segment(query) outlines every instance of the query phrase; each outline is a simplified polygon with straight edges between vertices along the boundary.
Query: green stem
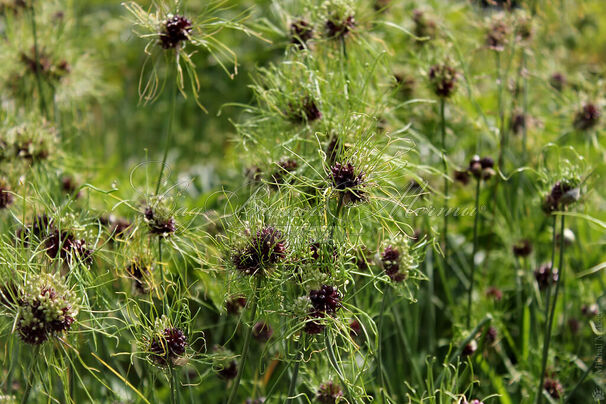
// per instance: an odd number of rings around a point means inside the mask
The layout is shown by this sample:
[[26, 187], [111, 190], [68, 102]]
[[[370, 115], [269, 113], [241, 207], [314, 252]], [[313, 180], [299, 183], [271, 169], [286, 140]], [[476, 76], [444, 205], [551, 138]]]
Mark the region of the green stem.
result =
[[472, 297], [476, 267], [475, 257], [477, 253], [478, 243], [478, 238], [479, 208], [479, 204], [481, 183], [481, 179], [479, 177], [476, 181], [475, 208], [474, 224], [473, 231], [473, 247], [471, 261], [472, 259], [471, 267], [471, 271], [468, 290], [467, 309], [467, 319], [466, 324], [468, 329], [470, 327], [471, 317], [471, 311]]
[[[545, 301], [545, 314], [546, 328], [544, 338], [542, 354], [542, 360], [540, 378], [539, 384], [537, 390], [536, 400], [537, 404], [542, 404], [542, 395], [544, 379], [548, 356], [551, 332], [551, 326], [549, 320], [549, 313], [551, 294], [551, 286], [548, 286]], [[557, 217], [554, 214], [553, 219], [552, 249], [551, 264], [550, 262], [552, 272], [555, 266], [554, 264], [555, 260], [556, 244]], [[563, 226], [560, 233], [563, 240]], [[562, 221], [563, 223], [564, 216], [562, 216]]]
[[499, 138], [500, 136], [499, 153], [498, 166], [500, 171], [503, 171], [504, 159], [504, 152], [506, 145], [505, 121], [504, 116], [503, 87], [501, 69], [501, 63], [500, 52], [495, 52], [497, 81], [498, 95], [498, 102], [499, 124]]
[[168, 151], [170, 147], [170, 143], [171, 135], [175, 112], [176, 98], [177, 94], [176, 79], [173, 75], [169, 75], [169, 79], [172, 83], [169, 87], [170, 94], [169, 95], [170, 104], [169, 105], [169, 116], [167, 121], [165, 137], [164, 142], [164, 149], [163, 156], [160, 169], [160, 173], [156, 185], [155, 194], [158, 195], [161, 184], [164, 171], [167, 159]]
[[294, 399], [300, 365], [303, 359], [304, 352], [305, 346], [305, 334], [303, 334], [302, 339], [298, 341], [297, 345], [297, 349], [298, 353], [290, 383], [288, 393], [286, 404], [290, 404]]
[[39, 53], [36, 18], [35, 9], [33, 2], [29, 8], [30, 12], [32, 33], [34, 44], [33, 48], [34, 52], [35, 73], [36, 79], [40, 100], [39, 99], [41, 113], [48, 119], [48, 111], [44, 94], [43, 90], [42, 79], [40, 76], [41, 64], [39, 61]]
[[527, 140], [528, 108], [528, 82], [526, 68], [527, 64], [526, 51], [523, 47], [522, 50], [522, 64], [523, 86], [523, 115], [524, 119], [523, 132], [523, 140], [522, 138], [523, 146], [523, 152], [524, 162], [527, 158]]
[[441, 155], [444, 173], [444, 260], [445, 266], [447, 269], [448, 251], [448, 210], [449, 188], [449, 184], [448, 167], [446, 157], [446, 132], [445, 109], [445, 98], [440, 98], [440, 111], [441, 133]]
[[229, 396], [226, 404], [231, 404], [235, 403], [236, 398], [241, 378], [246, 362], [249, 350], [253, 327], [256, 316], [258, 301], [258, 293], [262, 279], [260, 275], [257, 275], [256, 285], [253, 291], [251, 306], [250, 324], [246, 333], [242, 350], [241, 355], [240, 365]]
[[177, 403], [176, 394], [176, 379], [175, 372], [173, 366], [169, 365], [170, 379], [170, 399], [171, 404], [175, 404]]
[[378, 334], [378, 346], [377, 353], [379, 373], [379, 378], [381, 390], [382, 403], [386, 403], [385, 394], [386, 387], [385, 382], [382, 348], [383, 327], [384, 321], [384, 316], [387, 299], [392, 287], [388, 284], [384, 291], [379, 315]]

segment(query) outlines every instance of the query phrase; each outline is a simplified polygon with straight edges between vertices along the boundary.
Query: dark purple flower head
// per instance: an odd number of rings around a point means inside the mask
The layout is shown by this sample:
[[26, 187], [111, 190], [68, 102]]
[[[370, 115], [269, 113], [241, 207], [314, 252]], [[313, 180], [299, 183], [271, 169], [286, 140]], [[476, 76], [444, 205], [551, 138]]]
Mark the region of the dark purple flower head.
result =
[[399, 271], [400, 267], [400, 253], [397, 249], [390, 245], [381, 253], [381, 262], [385, 271], [387, 275], [391, 276], [395, 274]]
[[435, 38], [436, 34], [436, 23], [432, 20], [427, 18], [426, 14], [422, 10], [416, 9], [412, 12], [413, 15], [414, 29], [413, 31], [416, 37], [421, 38], [431, 39]]
[[601, 114], [599, 107], [593, 103], [589, 102], [584, 104], [580, 110], [576, 113], [573, 124], [576, 129], [584, 131], [591, 129], [599, 123]]
[[349, 202], [354, 203], [366, 201], [366, 195], [363, 189], [362, 189], [366, 184], [364, 172], [357, 172], [354, 166], [350, 163], [343, 164], [338, 162], [331, 167], [330, 177], [334, 188], [338, 191], [343, 193], [344, 202], [348, 203]]
[[184, 16], [174, 15], [176, 16], [171, 16], [165, 21], [163, 29], [160, 35], [160, 45], [165, 49], [173, 49], [179, 47], [181, 43], [190, 39], [189, 36], [192, 30], [192, 22]]
[[317, 290], [310, 290], [309, 296], [313, 309], [316, 311], [329, 314], [334, 314], [341, 306], [341, 295], [336, 287], [331, 286], [327, 285], [323, 285]]
[[455, 170], [453, 176], [454, 180], [457, 182], [461, 183], [462, 185], [466, 185], [469, 183], [470, 179], [469, 172], [465, 170]]
[[303, 97], [300, 101], [296, 102], [288, 102], [287, 116], [290, 121], [297, 124], [316, 121], [322, 117], [322, 114], [316, 102], [312, 96], [307, 95]]
[[588, 305], [583, 305], [581, 309], [582, 314], [586, 317], [591, 318], [597, 316], [599, 313], [599, 306], [595, 303]]
[[323, 242], [315, 241], [309, 244], [310, 253], [312, 260], [324, 262], [328, 261], [335, 262], [338, 256], [338, 251], [336, 245], [331, 242]]
[[72, 232], [65, 231], [61, 231], [54, 229], [46, 238], [44, 242], [46, 252], [51, 258], [55, 258], [59, 256], [70, 264], [74, 259], [78, 259], [86, 263], [91, 263], [92, 259], [92, 251], [86, 247], [86, 241], [83, 239], [77, 239]]
[[494, 160], [489, 157], [485, 157], [481, 158], [477, 155], [474, 155], [470, 161], [468, 169], [475, 178], [480, 179], [487, 180], [495, 175], [494, 166]]
[[12, 193], [10, 189], [7, 184], [1, 181], [0, 182], [0, 209], [5, 209], [13, 203], [14, 198]]
[[486, 291], [486, 296], [492, 298], [496, 301], [500, 301], [502, 299], [503, 295], [502, 291], [499, 289], [493, 286], [490, 286]]
[[512, 248], [513, 254], [517, 257], [525, 257], [529, 256], [532, 252], [532, 246], [531, 242], [527, 239], [522, 239], [514, 244]]
[[358, 320], [354, 320], [349, 324], [350, 330], [350, 334], [351, 338], [356, 338], [362, 335], [362, 327], [359, 321]]
[[312, 25], [303, 19], [299, 19], [291, 23], [290, 30], [291, 39], [291, 43], [295, 44], [298, 49], [303, 49], [307, 47], [307, 42], [313, 38], [314, 34]]
[[285, 182], [285, 177], [287, 177], [289, 173], [293, 172], [297, 169], [298, 165], [297, 161], [290, 159], [282, 160], [277, 164], [277, 169], [271, 175], [272, 185], [277, 186]]
[[235, 296], [225, 301], [225, 307], [228, 314], [235, 315], [239, 315], [242, 310], [246, 306], [247, 300], [244, 296]]
[[546, 378], [544, 382], [543, 388], [548, 392], [551, 397], [555, 399], [559, 399], [562, 395], [564, 390], [563, 387], [559, 381], [555, 379], [550, 378]]
[[548, 214], [558, 210], [563, 209], [568, 205], [578, 200], [580, 196], [580, 192], [579, 188], [574, 186], [572, 182], [566, 181], [557, 181], [551, 189], [550, 193], [545, 196], [542, 207], [543, 211]]
[[515, 135], [520, 134], [527, 126], [527, 119], [526, 115], [522, 112], [516, 111], [512, 116], [510, 125], [512, 130]]
[[503, 51], [508, 40], [508, 37], [510, 33], [510, 28], [506, 21], [501, 18], [495, 18], [492, 22], [487, 31], [486, 36], [486, 44], [488, 48], [499, 52]]
[[321, 333], [325, 328], [325, 326], [320, 320], [324, 318], [325, 314], [319, 311], [314, 311], [312, 310], [309, 314], [305, 322], [304, 331], [308, 334], [313, 335]]
[[325, 383], [320, 386], [318, 391], [316, 395], [316, 401], [323, 404], [335, 404], [343, 396], [343, 392], [340, 386], [331, 381]]
[[567, 83], [567, 80], [563, 73], [558, 72], [554, 72], [551, 76], [549, 80], [550, 85], [555, 89], [558, 91], [562, 91]]
[[164, 367], [168, 365], [173, 366], [178, 365], [178, 359], [184, 355], [187, 344], [187, 337], [181, 329], [177, 328], [167, 328], [162, 331], [161, 335], [157, 335], [152, 339], [149, 347], [150, 359], [159, 366]]
[[498, 336], [498, 332], [496, 328], [493, 326], [491, 326], [487, 329], [486, 334], [486, 338], [488, 342], [492, 344], [496, 341]]
[[78, 311], [73, 302], [74, 298], [71, 292], [66, 290], [63, 286], [54, 287], [59, 281], [54, 275], [41, 275], [40, 277], [27, 282], [24, 291], [19, 291], [17, 303], [19, 311], [16, 326], [19, 336], [23, 342], [35, 345], [41, 344], [48, 340], [51, 336], [68, 331], [74, 322]]
[[156, 211], [151, 207], [147, 206], [144, 211], [144, 218], [148, 225], [150, 233], [156, 235], [160, 237], [168, 237], [176, 231], [176, 223], [173, 217], [162, 215], [158, 215]]
[[262, 321], [256, 323], [253, 327], [252, 334], [255, 339], [260, 342], [264, 343], [268, 341], [273, 334], [273, 330], [271, 326], [267, 323]]
[[546, 289], [553, 284], [557, 283], [559, 277], [557, 268], [552, 268], [552, 265], [549, 263], [545, 263], [540, 266], [534, 271], [534, 275], [540, 290]]
[[469, 343], [465, 345], [461, 354], [463, 357], [467, 357], [472, 355], [476, 352], [478, 345], [475, 339], [472, 339]]
[[223, 368], [218, 371], [219, 376], [224, 380], [228, 381], [233, 379], [237, 376], [238, 372], [238, 368], [237, 363], [234, 359], [228, 363], [224, 364]]
[[251, 275], [262, 274], [266, 270], [283, 259], [286, 255], [286, 242], [282, 233], [273, 227], [264, 227], [249, 239], [245, 247], [240, 251], [232, 256], [232, 262], [238, 270], [247, 275]]
[[355, 20], [353, 15], [350, 15], [341, 20], [337, 20], [331, 19], [327, 20], [325, 24], [326, 32], [326, 37], [333, 39], [338, 39], [346, 36], [354, 29], [356, 25]]
[[428, 74], [430, 85], [434, 93], [439, 97], [448, 98], [455, 92], [458, 79], [458, 73], [455, 68], [447, 64], [437, 64], [430, 67]]

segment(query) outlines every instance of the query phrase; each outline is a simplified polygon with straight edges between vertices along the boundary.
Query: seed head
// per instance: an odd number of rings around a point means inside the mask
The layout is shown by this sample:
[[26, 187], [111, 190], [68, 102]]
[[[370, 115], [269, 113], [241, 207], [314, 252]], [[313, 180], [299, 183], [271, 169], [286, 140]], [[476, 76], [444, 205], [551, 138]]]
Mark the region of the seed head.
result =
[[545, 263], [540, 266], [534, 271], [534, 275], [540, 290], [544, 290], [553, 284], [557, 283], [559, 277], [557, 268], [552, 268], [551, 263]]
[[247, 301], [245, 297], [243, 296], [235, 296], [225, 301], [225, 307], [228, 314], [234, 315], [238, 315], [246, 305]]
[[462, 185], [466, 185], [469, 183], [470, 179], [469, 172], [466, 170], [455, 170], [453, 176], [454, 180], [462, 184]]
[[144, 210], [144, 219], [147, 223], [151, 234], [157, 235], [160, 237], [168, 237], [176, 231], [176, 223], [173, 217], [166, 214], [159, 214], [162, 213], [148, 205]]
[[149, 357], [155, 364], [161, 367], [166, 367], [167, 365], [174, 366], [179, 364], [178, 358], [179, 359], [184, 356], [187, 343], [187, 337], [181, 329], [171, 327], [169, 328], [165, 328], [160, 334], [153, 337], [149, 346]]
[[515, 135], [520, 134], [527, 126], [527, 119], [526, 115], [522, 112], [518, 111], [515, 111], [511, 118], [511, 122], [510, 125], [512, 130]]
[[525, 257], [529, 256], [532, 252], [532, 246], [531, 242], [527, 239], [524, 239], [519, 241], [513, 245], [512, 249], [514, 256], [519, 257]]
[[492, 20], [490, 25], [486, 33], [486, 44], [488, 48], [499, 52], [503, 51], [508, 41], [508, 37], [510, 33], [510, 28], [506, 21], [498, 15], [497, 17]]
[[316, 395], [317, 402], [324, 404], [335, 404], [343, 396], [343, 392], [340, 386], [331, 381], [330, 381], [321, 385]]
[[42, 344], [51, 337], [68, 331], [71, 327], [78, 312], [73, 292], [67, 290], [57, 277], [53, 275], [40, 275], [27, 283], [19, 295], [18, 306], [17, 328], [19, 335], [23, 342], [34, 345]]
[[322, 114], [317, 105], [313, 97], [307, 95], [302, 98], [299, 102], [290, 102], [288, 105], [287, 116], [290, 121], [297, 124], [316, 121], [322, 117]]
[[278, 163], [278, 167], [276, 171], [271, 175], [273, 185], [277, 186], [285, 182], [285, 177], [290, 173], [297, 169], [298, 165], [297, 161], [290, 159], [286, 159], [288, 160], [283, 160]]
[[0, 180], [0, 209], [5, 209], [10, 206], [13, 202], [14, 198], [12, 193], [7, 183], [2, 180]]
[[175, 15], [175, 16], [170, 15], [163, 25], [163, 30], [160, 35], [160, 45], [165, 49], [173, 49], [181, 46], [181, 43], [190, 40], [189, 36], [192, 30], [192, 22], [184, 16]]
[[580, 110], [576, 113], [573, 124], [575, 128], [579, 130], [586, 131], [593, 128], [599, 123], [601, 114], [599, 107], [593, 103], [589, 102], [584, 104]]
[[250, 238], [243, 250], [238, 252], [232, 256], [232, 262], [239, 271], [247, 275], [251, 275], [262, 274], [266, 270], [283, 259], [286, 255], [286, 242], [282, 233], [273, 227], [265, 227], [260, 230]]
[[447, 64], [436, 64], [430, 68], [428, 74], [430, 85], [433, 91], [438, 97], [445, 98], [449, 98], [456, 90], [458, 78], [458, 73], [455, 68]]
[[297, 48], [301, 50], [307, 48], [307, 42], [312, 39], [314, 35], [313, 28], [310, 23], [302, 19], [300, 19], [291, 23], [290, 29], [291, 41]]
[[350, 163], [343, 164], [338, 162], [331, 167], [331, 174], [330, 172], [333, 187], [338, 191], [343, 193], [344, 201], [354, 203], [366, 201], [366, 194], [362, 189], [366, 184], [364, 172], [360, 172], [356, 173], [355, 167]]
[[218, 372], [220, 377], [224, 380], [228, 381], [233, 379], [237, 376], [238, 372], [237, 362], [234, 359], [227, 364], [224, 364], [223, 368]]
[[416, 9], [413, 11], [414, 33], [416, 37], [421, 38], [434, 39], [436, 35], [436, 23], [432, 20], [427, 18], [426, 14], [422, 10]]
[[342, 38], [346, 36], [354, 29], [356, 25], [355, 20], [353, 15], [349, 15], [342, 19], [331, 18], [327, 20], [325, 24], [327, 38], [336, 39]]
[[321, 321], [326, 315], [322, 312], [312, 310], [308, 315], [308, 317], [305, 323], [304, 330], [307, 334], [313, 335], [321, 333], [325, 329], [325, 325]]
[[268, 341], [273, 334], [273, 329], [268, 323], [264, 322], [257, 322], [253, 327], [252, 334], [255, 339], [260, 342], [264, 343]]
[[469, 343], [465, 345], [461, 354], [463, 357], [467, 357], [473, 355], [476, 351], [478, 346], [476, 340], [472, 339]]
[[562, 396], [563, 392], [563, 387], [559, 381], [555, 379], [550, 378], [546, 378], [543, 385], [544, 389], [548, 392], [551, 397], [555, 399], [559, 399]]
[[476, 155], [470, 160], [468, 171], [477, 179], [482, 179], [486, 181], [495, 175], [494, 166], [494, 160], [489, 157], [485, 157], [481, 158]]
[[563, 73], [559, 72], [554, 72], [549, 79], [549, 82], [552, 87], [558, 91], [562, 91], [567, 83], [567, 80]]
[[311, 290], [309, 294], [310, 301], [312, 306], [315, 311], [328, 314], [334, 314], [341, 306], [341, 295], [336, 287], [326, 285], [322, 285], [320, 289], [316, 290]]

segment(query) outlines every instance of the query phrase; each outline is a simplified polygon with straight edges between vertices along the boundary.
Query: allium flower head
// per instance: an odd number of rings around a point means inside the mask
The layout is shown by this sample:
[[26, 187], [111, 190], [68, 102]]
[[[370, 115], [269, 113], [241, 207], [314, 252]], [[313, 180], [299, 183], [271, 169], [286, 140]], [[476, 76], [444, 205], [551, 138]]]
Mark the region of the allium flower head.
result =
[[562, 91], [567, 83], [567, 80], [564, 74], [560, 72], [554, 72], [549, 79], [549, 82], [552, 87], [558, 91]]
[[548, 392], [551, 397], [555, 399], [559, 399], [562, 395], [564, 391], [563, 387], [559, 381], [555, 379], [551, 378], [546, 378], [544, 382], [543, 388]]
[[423, 11], [419, 9], [415, 9], [412, 13], [412, 17], [414, 24], [414, 33], [416, 37], [420, 38], [431, 39], [435, 38], [436, 34], [436, 24], [433, 20], [429, 19]]
[[292, 22], [290, 26], [291, 43], [293, 43], [299, 49], [304, 49], [308, 46], [307, 42], [313, 38], [314, 34], [313, 28], [310, 23], [303, 19], [299, 19]]
[[228, 314], [234, 315], [238, 315], [246, 306], [247, 300], [244, 296], [233, 296], [225, 301], [225, 308]]
[[36, 345], [42, 344], [50, 338], [62, 334], [70, 329], [78, 313], [78, 303], [74, 295], [61, 281], [56, 275], [42, 274], [34, 277], [26, 283], [20, 295], [18, 303], [17, 328], [20, 338], [26, 343]]
[[314, 310], [320, 312], [330, 314], [334, 314], [341, 306], [341, 295], [336, 287], [331, 286], [327, 285], [322, 285], [319, 290], [314, 290], [310, 291], [309, 296], [311, 304]]
[[189, 40], [189, 36], [192, 30], [192, 22], [184, 16], [169, 14], [164, 22], [164, 26], [160, 34], [160, 45], [165, 49], [175, 48], [182, 45], [181, 43]]
[[298, 165], [297, 161], [290, 159], [285, 159], [277, 163], [277, 167], [275, 171], [271, 174], [272, 185], [279, 185], [284, 183], [286, 177], [289, 173], [294, 171], [297, 169]]
[[438, 97], [449, 98], [456, 90], [459, 75], [456, 69], [448, 63], [434, 65], [429, 69], [428, 76], [431, 88]]
[[343, 195], [345, 202], [358, 203], [366, 200], [366, 194], [363, 188], [366, 184], [365, 176], [363, 172], [356, 170], [352, 163], [342, 163], [336, 162], [331, 168], [330, 175], [333, 187]]
[[463, 357], [467, 357], [473, 355], [476, 351], [478, 347], [477, 341], [473, 338], [470, 342], [465, 345], [461, 354]]
[[555, 183], [548, 194], [544, 198], [542, 208], [544, 212], [548, 214], [558, 210], [563, 209], [567, 206], [577, 201], [580, 197], [580, 190], [575, 179], [571, 179], [569, 180], [562, 180]]
[[325, 383], [320, 386], [316, 395], [316, 401], [323, 404], [335, 404], [343, 395], [343, 391], [339, 385], [331, 381]]
[[289, 121], [297, 124], [313, 122], [321, 118], [322, 114], [316, 102], [312, 96], [307, 95], [295, 102], [289, 102], [286, 113]]
[[9, 186], [8, 187], [8, 183], [3, 180], [0, 179], [0, 209], [5, 209], [10, 206], [13, 202], [14, 198]]
[[187, 343], [187, 337], [181, 329], [173, 327], [169, 327], [162, 330], [151, 339], [149, 347], [149, 358], [158, 366], [162, 367], [180, 365], [180, 359], [184, 356]]
[[[217, 38], [217, 33], [225, 29], [232, 29], [243, 31], [249, 35], [257, 35], [242, 24], [245, 14], [238, 14], [238, 20], [223, 18], [225, 0], [210, 0], [205, 2], [204, 12], [194, 17], [186, 14], [181, 8], [182, 0], [153, 0], [151, 8], [148, 12], [134, 1], [122, 3], [132, 16], [136, 34], [147, 41], [145, 53], [154, 58], [158, 59], [163, 57], [158, 52], [170, 55], [170, 63], [174, 63], [176, 71], [176, 84], [180, 92], [186, 97], [185, 81], [187, 77], [190, 81], [189, 86], [199, 106], [203, 108], [198, 99], [200, 84], [192, 57], [196, 49], [209, 53], [223, 70], [232, 77], [237, 73], [237, 55]], [[158, 82], [162, 81], [158, 76], [158, 72], [155, 68], [150, 71], [146, 71], [141, 74], [146, 75], [147, 83], [143, 79], [140, 94], [141, 98], [146, 102], [153, 101], [158, 98]], [[225, 64], [226, 59], [230, 60], [235, 68], [232, 73]]]
[[599, 107], [593, 103], [589, 102], [584, 104], [580, 110], [576, 113], [573, 124], [575, 128], [579, 130], [586, 131], [593, 128], [599, 123], [601, 114]]
[[495, 175], [494, 166], [494, 160], [489, 157], [485, 157], [481, 158], [475, 154], [470, 161], [468, 169], [475, 178], [480, 179], [487, 180]]
[[532, 245], [530, 241], [526, 239], [524, 239], [515, 243], [512, 248], [513, 254], [517, 257], [525, 257], [529, 256], [532, 252]]
[[507, 21], [505, 21], [504, 17], [500, 15], [496, 15], [491, 20], [487, 29], [486, 36], [486, 44], [488, 48], [496, 51], [501, 52], [504, 50], [509, 38], [510, 32], [510, 27]]
[[330, 39], [339, 39], [348, 35], [356, 26], [354, 10], [349, 0], [326, 0], [322, 6], [322, 16], [324, 20], [325, 30], [325, 36]]
[[268, 341], [273, 334], [273, 330], [270, 324], [262, 321], [256, 323], [253, 327], [252, 334], [255, 339], [260, 342], [264, 343]]
[[557, 268], [552, 268], [551, 263], [547, 263], [542, 265], [534, 271], [534, 275], [540, 290], [546, 289], [553, 284], [557, 283], [559, 277]]
[[176, 231], [176, 222], [167, 208], [159, 203], [152, 206], [146, 206], [143, 213], [144, 219], [148, 225], [150, 233], [162, 237], [168, 237]]
[[233, 254], [232, 261], [235, 267], [241, 272], [247, 275], [253, 275], [262, 274], [271, 267], [283, 259], [286, 255], [286, 242], [282, 233], [272, 226], [262, 228], [250, 237], [243, 249]]

